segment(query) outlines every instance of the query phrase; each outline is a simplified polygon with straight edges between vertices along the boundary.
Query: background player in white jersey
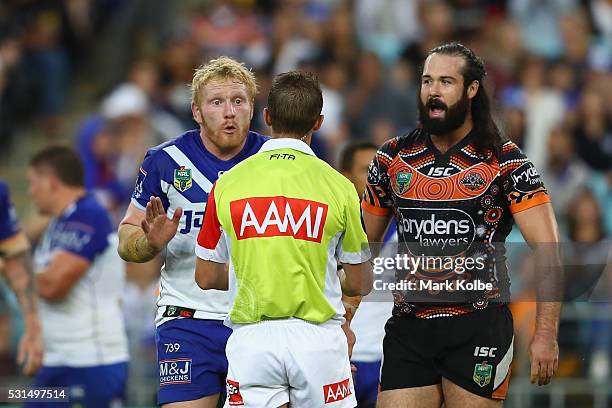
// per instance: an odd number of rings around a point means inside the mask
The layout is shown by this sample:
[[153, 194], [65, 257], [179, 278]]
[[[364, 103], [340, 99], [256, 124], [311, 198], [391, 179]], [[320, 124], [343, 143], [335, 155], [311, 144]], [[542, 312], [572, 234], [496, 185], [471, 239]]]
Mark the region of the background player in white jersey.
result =
[[266, 138], [249, 130], [257, 87], [254, 75], [243, 65], [225, 56], [201, 66], [195, 73], [192, 83], [192, 114], [200, 129], [187, 132], [173, 140], [150, 150], [143, 161], [129, 208], [119, 228], [119, 254], [128, 262], [147, 262], [166, 247], [165, 263], [161, 272], [161, 283], [156, 322], [156, 338], [159, 366], [159, 382], [158, 403], [204, 408], [216, 406], [220, 392], [224, 391], [227, 366], [225, 347], [231, 330], [222, 325], [229, 308], [227, 294], [219, 291], [202, 292], [195, 284], [195, 241], [201, 226], [206, 203], [212, 185], [220, 175], [242, 160], [258, 151]]
[[27, 375], [33, 375], [38, 369], [42, 361], [42, 344], [40, 324], [37, 311], [36, 296], [29, 253], [30, 245], [24, 233], [20, 230], [15, 212], [11, 202], [7, 186], [0, 180], [0, 272], [6, 279], [20, 305], [25, 325], [25, 331], [20, 341], [17, 359], [19, 364], [23, 364], [23, 372]]
[[44, 344], [44, 363], [31, 386], [38, 387], [70, 387], [70, 403], [80, 403], [88, 407], [106, 407], [122, 401], [125, 389], [128, 357], [127, 343], [121, 310], [121, 303], [125, 280], [124, 264], [116, 254], [117, 237], [108, 213], [84, 188], [84, 175], [82, 163], [73, 151], [64, 147], [50, 147], [36, 154], [31, 161], [28, 176], [33, 202], [41, 213], [52, 216], [51, 221], [36, 249], [34, 257]]
[[[392, 299], [390, 294], [386, 300], [379, 295], [372, 293], [364, 298], [361, 302], [358, 310], [351, 322], [351, 328], [355, 334], [356, 340], [353, 348], [351, 361], [357, 370], [353, 375], [356, 399], [360, 408], [373, 407], [376, 403], [378, 392], [382, 354], [382, 344], [385, 332], [384, 327], [387, 320], [391, 315]], [[377, 150], [377, 146], [368, 141], [349, 143], [342, 151], [340, 157], [340, 170], [354, 185], [360, 197], [364, 194], [367, 181], [368, 167]], [[383, 244], [390, 241], [397, 241], [395, 222], [392, 220], [384, 237]], [[385, 252], [385, 246], [381, 250], [381, 254]], [[395, 244], [389, 246], [395, 248]]]

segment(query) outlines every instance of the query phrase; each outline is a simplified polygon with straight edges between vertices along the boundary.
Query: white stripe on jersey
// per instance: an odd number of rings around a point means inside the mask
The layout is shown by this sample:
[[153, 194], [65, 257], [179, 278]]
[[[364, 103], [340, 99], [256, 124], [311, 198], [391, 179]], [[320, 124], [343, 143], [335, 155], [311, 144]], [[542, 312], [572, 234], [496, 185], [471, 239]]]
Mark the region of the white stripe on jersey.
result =
[[192, 179], [208, 194], [212, 188], [212, 184], [197, 168], [181, 150], [175, 145], [171, 145], [164, 148], [163, 149], [176, 163], [187, 168], [191, 169]]

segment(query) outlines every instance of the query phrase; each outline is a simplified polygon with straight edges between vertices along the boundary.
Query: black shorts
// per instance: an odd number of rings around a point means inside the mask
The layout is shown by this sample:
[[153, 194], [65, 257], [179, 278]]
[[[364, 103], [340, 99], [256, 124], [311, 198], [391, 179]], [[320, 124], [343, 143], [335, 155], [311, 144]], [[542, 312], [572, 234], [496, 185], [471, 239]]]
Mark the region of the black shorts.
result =
[[513, 354], [513, 319], [508, 306], [501, 306], [452, 317], [425, 319], [410, 317], [391, 317], [385, 327], [385, 336], [383, 344], [383, 363], [381, 373], [381, 391], [418, 387], [440, 384], [442, 377], [467, 390], [483, 397], [502, 400], [506, 398]]

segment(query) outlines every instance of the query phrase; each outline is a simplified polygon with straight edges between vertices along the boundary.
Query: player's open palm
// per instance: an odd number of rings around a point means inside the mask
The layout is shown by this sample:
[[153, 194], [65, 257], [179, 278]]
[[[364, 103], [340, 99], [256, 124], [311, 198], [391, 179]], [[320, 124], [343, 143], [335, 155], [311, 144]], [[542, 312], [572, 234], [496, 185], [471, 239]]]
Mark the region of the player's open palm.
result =
[[559, 351], [556, 339], [535, 335], [529, 347], [529, 353], [531, 364], [531, 381], [533, 384], [544, 385], [548, 384], [551, 380], [558, 368], [558, 361]]
[[146, 236], [148, 242], [151, 247], [159, 251], [173, 238], [176, 233], [183, 211], [180, 207], [175, 210], [172, 218], [168, 218], [160, 198], [156, 197], [151, 197], [146, 207], [145, 218], [142, 222], [141, 226]]

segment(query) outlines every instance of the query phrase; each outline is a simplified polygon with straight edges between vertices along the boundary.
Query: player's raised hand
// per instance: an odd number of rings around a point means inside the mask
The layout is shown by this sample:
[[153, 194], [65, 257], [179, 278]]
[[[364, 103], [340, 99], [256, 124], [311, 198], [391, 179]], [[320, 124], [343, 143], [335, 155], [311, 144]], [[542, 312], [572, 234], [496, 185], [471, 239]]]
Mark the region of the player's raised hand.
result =
[[529, 347], [529, 355], [531, 363], [531, 383], [541, 385], [545, 385], [549, 383], [558, 368], [558, 363], [559, 351], [558, 344], [555, 338], [549, 338], [545, 336], [541, 336], [536, 334], [533, 338]]
[[175, 236], [183, 211], [179, 206], [175, 211], [172, 218], [168, 218], [160, 198], [152, 196], [146, 206], [145, 219], [142, 221], [141, 226], [146, 236], [149, 246], [159, 251]]

